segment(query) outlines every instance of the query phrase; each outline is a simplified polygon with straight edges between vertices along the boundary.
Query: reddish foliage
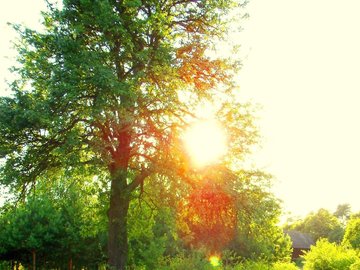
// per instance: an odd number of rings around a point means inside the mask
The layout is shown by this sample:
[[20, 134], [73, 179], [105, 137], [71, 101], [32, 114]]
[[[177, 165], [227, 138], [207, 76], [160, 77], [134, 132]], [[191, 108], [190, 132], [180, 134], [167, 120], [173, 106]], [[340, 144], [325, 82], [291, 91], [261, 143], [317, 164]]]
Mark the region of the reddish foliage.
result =
[[195, 248], [205, 247], [208, 251], [213, 252], [221, 251], [222, 248], [233, 239], [235, 231], [237, 217], [236, 215], [235, 200], [232, 196], [228, 194], [218, 186], [212, 186], [208, 184], [192, 192], [188, 198], [179, 203], [178, 218], [178, 225], [179, 233], [182, 237], [185, 243]]

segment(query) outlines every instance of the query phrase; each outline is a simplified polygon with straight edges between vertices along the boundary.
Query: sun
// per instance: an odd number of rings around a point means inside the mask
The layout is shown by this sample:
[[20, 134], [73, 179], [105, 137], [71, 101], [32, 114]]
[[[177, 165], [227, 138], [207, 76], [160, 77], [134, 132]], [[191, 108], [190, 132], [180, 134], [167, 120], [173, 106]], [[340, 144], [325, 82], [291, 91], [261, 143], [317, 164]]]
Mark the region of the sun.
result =
[[212, 164], [218, 162], [220, 158], [226, 154], [227, 150], [227, 140], [226, 135], [223, 128], [216, 120], [212, 119], [204, 119], [194, 123], [185, 131], [184, 138], [186, 149], [193, 163], [197, 167], [201, 167]]

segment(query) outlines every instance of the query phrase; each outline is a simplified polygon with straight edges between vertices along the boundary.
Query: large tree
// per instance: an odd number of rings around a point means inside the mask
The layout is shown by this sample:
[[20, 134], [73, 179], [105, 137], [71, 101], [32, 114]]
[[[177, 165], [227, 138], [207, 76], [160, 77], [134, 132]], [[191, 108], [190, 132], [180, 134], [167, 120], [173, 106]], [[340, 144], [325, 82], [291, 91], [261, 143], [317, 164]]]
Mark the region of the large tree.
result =
[[105, 1], [75, 0], [64, 0], [62, 8], [58, 9], [50, 5], [48, 13], [44, 13], [44, 31], [40, 32], [17, 26], [21, 37], [18, 47], [20, 65], [13, 70], [20, 76], [11, 84], [12, 96], [0, 98], [0, 158], [6, 158], [1, 170], [1, 181], [20, 195], [25, 195], [35, 186], [35, 182], [43, 176], [62, 169], [67, 175], [78, 174], [84, 169], [107, 179], [110, 188], [108, 218], [108, 247], [109, 267], [116, 269], [125, 269], [128, 251], [127, 232], [127, 215], [130, 201], [135, 190], [143, 187], [143, 181], [151, 175], [162, 175], [171, 178], [189, 179], [190, 170], [181, 154], [179, 135], [189, 120], [195, 105], [203, 99], [213, 99], [219, 106], [218, 116], [229, 121], [226, 126], [230, 139], [229, 149], [234, 153], [245, 153], [247, 145], [253, 142], [253, 131], [247, 111], [233, 101], [229, 91], [232, 85], [232, 70], [236, 64], [217, 59], [206, 53], [225, 32], [226, 13], [237, 5], [236, 1], [214, 0], [109, 0]]

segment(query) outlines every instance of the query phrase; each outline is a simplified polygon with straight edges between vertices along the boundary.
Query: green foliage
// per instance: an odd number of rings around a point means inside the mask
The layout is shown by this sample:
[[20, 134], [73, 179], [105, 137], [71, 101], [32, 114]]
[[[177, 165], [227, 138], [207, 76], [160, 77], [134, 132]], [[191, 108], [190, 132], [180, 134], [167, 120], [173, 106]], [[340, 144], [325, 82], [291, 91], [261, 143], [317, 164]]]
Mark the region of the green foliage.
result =
[[302, 269], [304, 264], [304, 258], [300, 257], [298, 259], [297, 257], [294, 261], [294, 262], [298, 268]]
[[[176, 252], [181, 249], [175, 227], [176, 203], [197, 188], [204, 179], [218, 180], [223, 189], [236, 199], [231, 211], [239, 212], [234, 241], [230, 246], [245, 258], [261, 258], [272, 263], [290, 255], [289, 242], [276, 225], [280, 210], [279, 204], [267, 188], [270, 177], [258, 171], [231, 171], [244, 157], [256, 142], [257, 132], [249, 106], [236, 102], [233, 76], [240, 64], [234, 59], [216, 59], [207, 53], [226, 32], [226, 14], [238, 5], [237, 1], [214, 0], [200, 1], [187, 0], [181, 1], [171, 0], [163, 2], [148, 0], [107, 1], [67, 0], [60, 11], [53, 7], [44, 15], [45, 32], [41, 33], [16, 25], [21, 40], [17, 45], [19, 66], [13, 70], [20, 76], [11, 85], [12, 97], [0, 97], [0, 157], [6, 161], [0, 168], [0, 183], [9, 187], [13, 194], [25, 202], [3, 216], [1, 223], [4, 228], [2, 253], [18, 247], [27, 251], [34, 249], [47, 255], [50, 249], [54, 255], [45, 257], [63, 266], [70, 257], [78, 267], [103, 261], [104, 241], [108, 241], [109, 264], [117, 269], [124, 269], [127, 262], [134, 267], [154, 269], [164, 254], [171, 256], [165, 266], [171, 269], [200, 269], [208, 265], [207, 261], [197, 257], [175, 257]], [[199, 171], [192, 168], [182, 146], [182, 133], [193, 119], [194, 108], [204, 102], [216, 103], [216, 116], [225, 128], [229, 138], [228, 155], [216, 166]], [[51, 187], [47, 196], [48, 182], [57, 182]], [[158, 207], [144, 205], [151, 200]], [[26, 197], [33, 192], [37, 195], [32, 199]], [[145, 202], [132, 202], [139, 197]], [[103, 235], [107, 226], [108, 232], [107, 238]]]
[[257, 171], [252, 172], [243, 172], [241, 177], [243, 181], [236, 189], [240, 191], [237, 196], [239, 201], [238, 204], [238, 224], [236, 237], [229, 248], [236, 251], [238, 255], [244, 258], [255, 260], [262, 260], [268, 262], [285, 261], [290, 260], [291, 252], [291, 242], [289, 237], [284, 234], [282, 229], [277, 225], [281, 209], [279, 202], [266, 188], [269, 184], [270, 176]]
[[360, 249], [360, 218], [352, 218], [348, 223], [346, 228], [344, 237], [343, 242], [344, 246], [348, 244], [355, 249]]
[[339, 245], [332, 243], [325, 239], [320, 239], [316, 244], [316, 245], [311, 247], [310, 251], [303, 256], [305, 260], [304, 270], [324, 270], [328, 269], [347, 270], [354, 263], [360, 261], [355, 251]]
[[[43, 260], [38, 260], [38, 265], [47, 268], [58, 266], [66, 267], [70, 259], [73, 261], [73, 265], [82, 266], [93, 266], [98, 264], [103, 261], [101, 247], [105, 244], [100, 239], [102, 226], [96, 221], [96, 203], [91, 196], [93, 196], [86, 186], [80, 187], [76, 181], [72, 182], [63, 177], [60, 182], [54, 181], [47, 183], [40, 183], [36, 185], [36, 191], [23, 202], [19, 203], [16, 207], [8, 206], [3, 208], [3, 213], [0, 217], [0, 258], [7, 261], [11, 261], [15, 260], [24, 264], [29, 263], [32, 259], [31, 253], [35, 251], [37, 258], [47, 258]], [[87, 183], [83, 179], [82, 184]]]
[[[238, 104], [233, 97], [233, 74], [240, 64], [232, 59], [213, 59], [206, 52], [226, 33], [227, 13], [240, 4], [235, 1], [179, 1], [171, 0], [164, 3], [152, 0], [136, 1], [88, 1], [66, 0], [60, 11], [53, 5], [44, 15], [45, 29], [42, 33], [19, 26], [15, 26], [21, 38], [17, 45], [19, 65], [14, 70], [19, 76], [11, 85], [12, 97], [0, 97], [0, 158], [5, 158], [5, 163], [0, 170], [0, 183], [9, 186], [14, 195], [23, 196], [29, 194], [32, 185], [41, 179], [51, 179], [54, 173], [65, 171], [68, 176], [82, 175], [103, 176], [111, 190], [108, 190], [109, 259], [116, 268], [123, 268], [127, 260], [127, 207], [137, 191], [151, 175], [160, 175], [175, 181], [182, 179], [194, 179], [195, 172], [189, 168], [180, 144], [182, 132], [193, 118], [194, 107], [204, 101], [215, 101], [219, 109], [217, 116], [226, 128], [230, 139], [229, 158], [240, 160], [255, 141], [256, 131], [246, 106]], [[76, 220], [70, 220], [67, 233], [74, 236], [79, 225]], [[67, 242], [70, 253], [76, 250], [76, 240], [71, 244], [70, 237]], [[72, 217], [72, 210], [65, 207], [63, 215]]]
[[351, 219], [358, 218], [360, 218], [360, 212], [355, 212], [357, 213], [352, 213], [350, 216]]
[[200, 253], [193, 253], [189, 256], [186, 256], [182, 254], [172, 258], [164, 258], [160, 265], [157, 269], [162, 270], [188, 270], [192, 269], [205, 270], [210, 270], [215, 269], [204, 256]]
[[61, 232], [59, 230], [63, 224], [61, 223], [61, 219], [54, 207], [47, 198], [43, 198], [37, 199], [31, 198], [26, 205], [22, 205], [13, 211], [10, 211], [1, 217], [1, 244], [0, 249], [1, 253], [5, 254], [10, 251], [26, 251], [30, 254], [32, 250], [43, 252], [48, 248], [56, 248], [59, 244]]
[[[227, 101], [215, 100], [223, 108], [218, 114], [229, 118], [238, 123], [228, 123], [229, 134], [232, 138], [232, 151], [238, 150], [239, 157], [249, 149], [255, 134], [248, 113], [242, 120], [238, 109], [241, 105], [233, 103], [229, 89], [232, 85], [231, 72], [237, 65], [229, 59], [210, 59], [206, 53], [215, 39], [224, 36], [227, 12], [236, 5], [236, 1], [168, 1], [165, 6], [155, 1], [96, 1], [65, 1], [61, 11], [54, 7], [44, 15], [46, 30], [42, 33], [16, 26], [21, 38], [18, 48], [20, 66], [14, 70], [21, 76], [11, 86], [13, 93], [12, 97], [1, 97], [0, 102], [0, 157], [6, 157], [0, 180], [4, 184], [11, 186], [14, 192], [20, 192], [24, 182], [32, 182], [40, 175], [55, 169], [66, 168], [70, 173], [77, 168], [85, 168], [97, 173], [111, 174], [109, 168], [118, 169], [120, 160], [127, 161], [122, 165], [128, 173], [130, 182], [147, 167], [148, 175], [154, 171], [164, 173], [179, 163], [164, 166], [175, 146], [173, 138], [186, 126], [195, 106], [205, 99], [211, 100], [213, 95], [219, 91], [228, 96]], [[133, 191], [139, 184], [136, 180], [129, 190]]]
[[294, 263], [278, 262], [273, 265], [273, 270], [298, 270], [298, 268]]
[[294, 264], [290, 263], [276, 263], [272, 265], [266, 262], [258, 261], [245, 261], [245, 262], [230, 266], [212, 266], [209, 262], [202, 257], [192, 255], [194, 256], [186, 257], [182, 256], [176, 257], [172, 259], [165, 260], [166, 266], [162, 268], [156, 268], [163, 270], [190, 270], [194, 269], [201, 270], [217, 270], [215, 269], [222, 270], [296, 270], [298, 269]]
[[[166, 248], [167, 236], [166, 234], [157, 234], [155, 230], [158, 225], [156, 223], [156, 218], [159, 214], [157, 210], [152, 209], [144, 202], [133, 201], [130, 207], [129, 218], [128, 222], [129, 226], [129, 265], [139, 267], [143, 266], [147, 269], [155, 269], [158, 264], [160, 259], [164, 254]], [[164, 214], [162, 217], [166, 218]]]
[[[247, 261], [241, 264], [236, 265], [233, 269], [236, 270], [271, 270], [271, 266], [268, 263], [260, 261]], [[232, 269], [231, 267], [230, 269]]]
[[350, 204], [339, 204], [337, 207], [336, 211], [334, 212], [334, 216], [341, 220], [345, 222], [346, 221], [350, 218], [351, 212], [351, 208]]
[[360, 270], [360, 260], [358, 260], [358, 261], [351, 265], [349, 269], [350, 270]]
[[142, 266], [145, 269], [156, 269], [163, 257], [174, 257], [183, 252], [182, 244], [177, 234], [176, 225], [176, 195], [172, 190], [180, 190], [173, 187], [174, 182], [168, 182], [169, 186], [164, 184], [163, 179], [152, 176], [150, 181], [144, 183], [144, 188], [147, 192], [139, 190], [136, 194], [138, 199], [131, 201], [128, 218], [129, 244], [129, 266], [141, 269]]
[[296, 270], [298, 269], [294, 264], [290, 263], [278, 262], [272, 265], [268, 263], [260, 261], [246, 261], [246, 262], [238, 264], [233, 267], [227, 267], [223, 269], [226, 270], [274, 270]]
[[316, 241], [321, 238], [327, 238], [331, 242], [341, 243], [344, 234], [344, 230], [339, 220], [332, 214], [328, 210], [324, 209], [320, 209], [315, 213], [311, 213], [305, 217], [305, 219], [289, 226], [287, 226], [291, 229], [310, 234], [315, 242]]
[[4, 270], [13, 269], [11, 267], [11, 263], [9, 262], [0, 262], [0, 270]]

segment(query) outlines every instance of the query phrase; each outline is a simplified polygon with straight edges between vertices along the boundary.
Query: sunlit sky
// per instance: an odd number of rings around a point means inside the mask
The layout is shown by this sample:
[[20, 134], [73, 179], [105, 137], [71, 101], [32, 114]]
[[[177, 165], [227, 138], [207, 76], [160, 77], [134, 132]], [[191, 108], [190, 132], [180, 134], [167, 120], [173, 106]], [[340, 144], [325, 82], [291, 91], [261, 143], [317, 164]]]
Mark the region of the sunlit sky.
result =
[[[240, 94], [242, 98], [259, 104], [263, 107], [258, 113], [258, 123], [263, 139], [262, 146], [253, 157], [255, 164], [274, 175], [274, 192], [283, 202], [284, 210], [302, 216], [323, 207], [333, 211], [339, 203], [350, 203], [354, 212], [360, 210], [359, 182], [360, 176], [360, 39], [359, 31], [360, 23], [360, 1], [356, 0], [337, 1], [333, 0], [251, 0], [247, 7], [250, 17], [243, 26], [245, 30], [237, 37], [242, 45], [243, 68], [239, 76], [239, 80], [241, 87]], [[0, 32], [1, 36], [0, 51], [0, 95], [8, 94], [4, 80], [10, 78], [7, 69], [13, 62], [5, 58], [16, 54], [8, 50], [15, 35], [5, 22], [24, 23], [31, 27], [39, 27], [40, 9], [46, 8], [42, 0], [3, 0], [0, 12]]]

